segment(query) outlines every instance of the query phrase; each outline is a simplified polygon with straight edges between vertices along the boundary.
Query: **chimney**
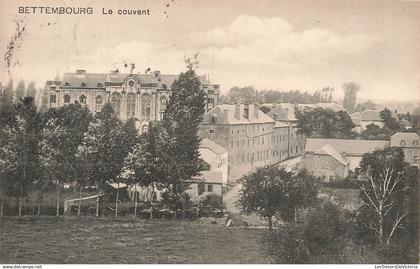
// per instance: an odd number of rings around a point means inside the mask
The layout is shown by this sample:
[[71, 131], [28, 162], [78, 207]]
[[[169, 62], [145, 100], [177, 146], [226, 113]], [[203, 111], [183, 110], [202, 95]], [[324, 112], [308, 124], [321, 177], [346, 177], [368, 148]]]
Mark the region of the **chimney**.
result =
[[240, 117], [240, 104], [236, 103], [235, 106], [235, 112], [234, 116], [236, 120], [237, 118], [239, 121]]
[[254, 117], [258, 119], [259, 117], [259, 105], [258, 104], [254, 104]]

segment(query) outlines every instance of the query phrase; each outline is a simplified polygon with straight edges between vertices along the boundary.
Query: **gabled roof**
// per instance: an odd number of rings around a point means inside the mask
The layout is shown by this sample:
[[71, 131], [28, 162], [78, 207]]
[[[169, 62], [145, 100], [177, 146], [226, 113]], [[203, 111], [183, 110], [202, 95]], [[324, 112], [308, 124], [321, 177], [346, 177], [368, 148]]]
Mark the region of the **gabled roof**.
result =
[[361, 120], [364, 121], [379, 121], [383, 122], [383, 120], [380, 116], [380, 110], [366, 110], [362, 112], [361, 116]]
[[206, 148], [216, 153], [217, 154], [222, 154], [226, 152], [228, 152], [228, 150], [222, 146], [207, 138], [203, 139], [202, 138], [199, 148]]
[[[274, 120], [272, 119], [260, 110], [259, 110], [258, 106], [252, 105], [248, 105], [248, 118], [245, 117], [245, 109], [247, 105], [229, 105], [225, 104], [223, 105], [219, 105], [208, 112], [204, 115], [203, 119], [203, 123], [206, 124], [212, 123], [210, 121], [211, 117], [216, 117], [216, 124], [241, 124], [264, 123], [274, 123]], [[237, 108], [239, 108], [239, 117], [235, 117], [235, 113]], [[255, 116], [256, 113], [258, 117]]]
[[352, 115], [351, 119], [355, 126], [360, 126], [361, 124], [361, 118], [359, 117], [353, 117]]
[[341, 154], [345, 153], [348, 155], [357, 156], [361, 156], [366, 153], [371, 152], [378, 149], [383, 149], [390, 146], [390, 141], [372, 140], [356, 140], [334, 139], [321, 139], [307, 138], [306, 143], [305, 152], [314, 153], [328, 144], [335, 148]]
[[342, 155], [333, 147], [330, 145], [328, 144], [326, 145], [314, 153], [316, 155], [326, 155], [330, 156], [335, 159], [339, 162], [343, 164], [343, 165], [347, 165], [349, 162], [348, 160], [344, 159]]
[[[402, 132], [398, 132], [391, 136], [391, 146], [402, 146], [400, 141], [404, 141], [406, 147], [419, 147], [419, 141], [420, 137], [415, 133], [408, 133]], [[416, 141], [417, 141], [415, 144], [413, 143]]]

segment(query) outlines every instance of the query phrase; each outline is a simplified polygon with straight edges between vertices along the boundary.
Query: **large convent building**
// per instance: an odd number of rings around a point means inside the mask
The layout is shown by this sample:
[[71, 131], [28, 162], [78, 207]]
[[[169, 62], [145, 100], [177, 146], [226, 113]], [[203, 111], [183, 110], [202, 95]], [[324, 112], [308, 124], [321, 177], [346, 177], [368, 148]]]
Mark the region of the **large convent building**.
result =
[[[118, 70], [107, 73], [88, 73], [84, 70], [78, 70], [74, 73], [65, 73], [61, 79], [57, 78], [53, 81], [48, 81], [46, 86], [49, 93], [48, 103], [48, 107], [58, 107], [77, 102], [88, 107], [92, 113], [99, 112], [105, 103], [110, 102], [123, 121], [132, 118], [136, 119], [136, 125], [142, 131], [146, 131], [149, 121], [157, 121], [161, 120], [168, 101], [171, 95], [171, 86], [178, 77], [178, 75], [172, 75], [162, 74], [158, 71], [142, 74], [122, 74]], [[205, 110], [209, 111], [218, 105], [219, 93], [219, 85], [211, 84], [209, 80], [204, 76], [199, 76], [202, 89], [206, 93]]]

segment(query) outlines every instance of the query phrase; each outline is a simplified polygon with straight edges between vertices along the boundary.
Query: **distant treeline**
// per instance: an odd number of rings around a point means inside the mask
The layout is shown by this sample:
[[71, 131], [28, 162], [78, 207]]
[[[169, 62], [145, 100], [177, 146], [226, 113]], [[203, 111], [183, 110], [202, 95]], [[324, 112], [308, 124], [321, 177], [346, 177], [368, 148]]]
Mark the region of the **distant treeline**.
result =
[[295, 103], [306, 104], [324, 102], [332, 102], [332, 94], [334, 90], [333, 88], [327, 87], [313, 93], [303, 92], [299, 90], [280, 91], [274, 90], [257, 90], [253, 87], [245, 87], [241, 88], [237, 87], [232, 87], [227, 95], [222, 95], [220, 98], [220, 103], [226, 104], [243, 103], [260, 103], [258, 104], [267, 103]]

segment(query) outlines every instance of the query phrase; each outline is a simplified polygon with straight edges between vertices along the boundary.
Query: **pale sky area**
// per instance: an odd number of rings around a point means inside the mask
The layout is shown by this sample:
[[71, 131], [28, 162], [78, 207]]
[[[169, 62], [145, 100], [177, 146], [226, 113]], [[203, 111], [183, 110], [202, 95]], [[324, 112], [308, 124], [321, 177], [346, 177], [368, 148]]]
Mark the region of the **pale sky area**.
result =
[[[355, 81], [362, 87], [357, 97], [365, 99], [403, 100], [418, 102], [420, 98], [420, 2], [380, 1], [252, 1], [237, 0], [221, 1], [154, 0], [97, 1], [24, 1], [0, 0], [0, 51], [4, 57], [8, 43], [16, 31], [16, 20], [26, 27], [22, 38], [18, 40], [19, 48], [12, 51], [12, 66], [8, 69], [4, 60], [0, 68], [0, 80], [4, 85], [11, 77], [16, 81], [22, 78], [27, 82], [35, 80], [37, 87], [43, 87], [45, 81], [54, 79], [58, 71], [59, 75], [79, 69], [104, 73], [116, 68], [125, 73], [124, 62], [137, 64], [135, 72], [143, 73], [146, 68], [176, 74], [185, 70], [184, 57], [198, 51], [200, 61], [199, 74], [209, 74], [211, 82], [220, 84], [224, 94], [233, 86], [253, 86], [258, 89], [271, 89], [284, 90], [299, 89], [311, 92], [330, 86], [335, 88], [335, 98], [339, 99], [342, 95], [342, 82]], [[18, 14], [18, 6], [44, 6], [93, 7], [93, 15]], [[150, 16], [125, 16], [115, 14], [118, 9], [150, 9]], [[102, 8], [115, 10], [113, 15], [102, 15]]]

